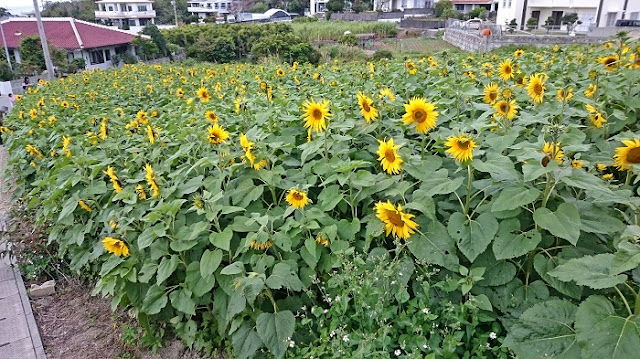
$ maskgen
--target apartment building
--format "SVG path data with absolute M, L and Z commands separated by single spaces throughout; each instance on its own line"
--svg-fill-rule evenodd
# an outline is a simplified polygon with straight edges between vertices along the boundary
M 105 24 L 117 26 L 121 29 L 126 23 L 129 27 L 140 26 L 144 26 L 149 23 L 154 24 L 155 22 L 156 12 L 153 8 L 153 0 L 100 0 L 96 2 L 99 9 L 95 11 L 95 18 Z

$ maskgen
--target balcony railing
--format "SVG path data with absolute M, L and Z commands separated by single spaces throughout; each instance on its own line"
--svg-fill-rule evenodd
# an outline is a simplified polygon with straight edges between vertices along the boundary
M 192 12 L 196 13 L 201 12 L 218 12 L 221 10 L 225 10 L 223 9 L 216 9 L 213 7 L 210 8 L 206 7 L 188 7 L 187 10 L 188 12 Z
M 150 11 L 95 11 L 95 17 L 98 18 L 156 18 L 156 13 L 155 9 Z

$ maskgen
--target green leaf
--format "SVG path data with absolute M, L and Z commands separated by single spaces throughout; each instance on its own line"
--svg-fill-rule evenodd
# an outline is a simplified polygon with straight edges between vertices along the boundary
M 187 289 L 180 289 L 172 292 L 169 296 L 172 306 L 176 309 L 184 313 L 191 315 L 195 315 L 195 302 L 191 298 L 192 293 Z
M 612 265 L 611 270 L 611 274 L 616 275 L 626 271 L 632 270 L 636 268 L 640 265 L 640 245 L 635 243 L 625 242 L 621 242 L 618 246 L 618 250 L 615 254 Z
M 198 236 L 203 232 L 209 229 L 210 225 L 210 223 L 206 221 L 203 221 L 195 223 L 188 227 L 189 229 L 189 237 L 185 240 L 191 241 L 197 239 Z
M 194 192 L 202 185 L 202 181 L 204 177 L 204 176 L 200 175 L 189 180 L 185 183 L 181 184 L 176 192 L 176 197 L 181 197 L 185 194 L 190 194 Z
M 518 219 L 508 219 L 501 222 L 498 232 L 495 237 L 493 244 L 493 251 L 496 259 L 507 259 L 519 257 L 526 254 L 537 247 L 542 238 L 541 234 L 535 229 L 525 232 L 520 232 L 520 225 Z
M 493 202 L 491 209 L 492 212 L 512 210 L 533 202 L 539 197 L 540 191 L 534 188 L 526 188 L 520 185 L 504 188 Z
M 457 241 L 458 247 L 461 251 L 471 262 L 488 247 L 497 232 L 499 226 L 497 221 L 494 216 L 488 213 L 481 214 L 477 219 L 469 221 L 466 216 L 459 212 L 455 212 L 449 219 L 448 228 L 448 233 Z
M 288 264 L 284 263 L 277 263 L 274 267 L 271 275 L 267 279 L 265 283 L 269 288 L 274 289 L 279 289 L 285 287 L 293 291 L 301 291 L 304 287 L 298 276 L 292 268 Z
M 582 348 L 582 358 L 587 359 L 629 359 L 638 357 L 640 348 L 640 316 L 623 317 L 617 314 L 615 308 L 605 296 L 594 295 L 582 302 L 577 310 L 575 326 L 578 341 Z
M 321 209 L 326 212 L 332 210 L 344 197 L 340 190 L 340 187 L 337 185 L 331 185 L 331 186 L 324 188 L 318 197 L 318 203 Z
M 550 357 L 558 359 L 580 358 L 580 350 L 576 342 L 576 336 L 572 327 L 577 309 L 575 305 L 567 301 L 561 300 L 551 300 L 534 305 L 525 311 L 516 323 L 511 327 L 503 344 L 514 351 L 520 359 L 539 359 L 543 357 Z
M 193 292 L 193 298 L 198 298 L 211 291 L 215 285 L 216 279 L 214 275 L 202 276 L 200 272 L 200 264 L 197 260 L 189 264 L 187 268 L 185 282 L 186 288 Z
M 461 186 L 464 179 L 461 177 L 457 177 L 452 180 L 448 177 L 448 172 L 446 169 L 442 169 L 430 174 L 429 179 L 423 181 L 419 189 L 414 192 L 414 196 L 427 197 L 431 197 L 438 194 L 446 194 L 451 193 L 458 189 Z
M 572 282 L 565 282 L 561 281 L 556 278 L 549 275 L 549 272 L 557 267 L 557 259 L 551 259 L 540 253 L 534 257 L 534 267 L 536 271 L 542 278 L 548 284 L 559 292 L 576 299 L 581 299 L 583 288 Z
M 613 192 L 609 189 L 607 184 L 600 178 L 592 174 L 588 173 L 584 171 L 573 171 L 571 175 L 561 177 L 560 180 L 569 186 L 586 190 L 585 193 L 588 197 L 591 194 L 596 193 L 608 195 L 613 195 Z
M 561 203 L 555 213 L 546 208 L 539 208 L 534 212 L 533 217 L 536 224 L 549 231 L 553 235 L 565 239 L 575 246 L 580 236 L 580 215 L 575 205 L 568 203 Z
M 223 257 L 223 252 L 219 249 L 213 250 L 215 251 L 206 250 L 203 254 L 200 261 L 200 272 L 203 278 L 210 275 L 218 268 L 221 262 Z
M 500 181 L 515 181 L 519 180 L 520 174 L 515 170 L 513 162 L 509 157 L 494 153 L 488 153 L 484 162 L 478 159 L 477 159 L 472 162 L 472 166 L 476 169 L 481 172 L 489 173 L 493 179 Z
M 258 334 L 267 348 L 275 358 L 280 358 L 284 357 L 288 343 L 289 338 L 292 336 L 295 328 L 295 317 L 291 311 L 286 310 L 275 313 L 263 313 L 259 315 L 256 321 L 256 327 Z
M 230 243 L 233 235 L 233 231 L 230 227 L 226 227 L 221 233 L 215 232 L 211 233 L 209 237 L 210 242 L 215 246 L 226 251 L 230 251 Z
M 233 275 L 241 273 L 245 272 L 244 271 L 244 264 L 241 260 L 236 262 L 232 263 L 223 268 L 220 273 L 224 275 Z
M 256 330 L 250 328 L 250 326 L 244 323 L 232 336 L 232 342 L 236 359 L 246 359 L 253 356 L 258 349 L 263 346 L 263 344 Z
M 626 281 L 627 276 L 621 274 L 615 275 L 610 272 L 613 264 L 614 254 L 606 253 L 593 256 L 586 256 L 579 258 L 570 259 L 565 263 L 556 267 L 553 271 L 548 272 L 551 276 L 555 277 L 564 282 L 575 281 L 578 285 L 587 286 L 593 289 L 599 289 L 610 288 Z
M 409 240 L 408 247 L 412 254 L 419 260 L 438 265 L 453 271 L 457 270 L 459 263 L 456 253 L 455 242 L 448 234 L 446 228 L 439 222 L 431 222 L 426 224 L 425 220 L 419 217 L 416 221 L 418 223 L 423 234 L 418 233 L 411 236 Z
M 63 206 L 63 207 L 58 217 L 58 221 L 62 221 L 63 219 L 69 215 L 77 208 L 78 204 L 78 200 L 72 197 L 67 200 Z
M 158 267 L 156 279 L 159 286 L 162 283 L 171 276 L 171 275 L 176 269 L 179 263 L 179 259 L 178 255 L 173 255 L 169 258 L 163 257 Z
M 147 292 L 144 298 L 141 310 L 146 313 L 151 315 L 159 313 L 166 305 L 168 301 L 168 298 L 164 288 L 157 285 L 152 285 Z

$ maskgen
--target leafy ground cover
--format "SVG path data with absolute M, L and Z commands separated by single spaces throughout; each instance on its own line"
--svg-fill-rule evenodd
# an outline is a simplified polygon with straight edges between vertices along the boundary
M 93 71 L 43 84 L 18 100 L 4 128 L 20 195 L 75 271 L 94 273 L 100 278 L 94 291 L 112 298 L 112 307 L 127 307 L 145 330 L 144 343 L 156 346 L 167 331 L 173 331 L 189 345 L 209 351 L 223 348 L 237 357 L 507 358 L 515 353 L 521 358 L 630 358 L 640 345 L 638 285 L 640 256 L 637 181 L 640 146 L 637 121 L 640 104 L 640 46 L 621 40 L 597 46 L 508 51 L 477 55 L 444 52 L 405 61 L 314 65 L 261 64 L 130 66 L 110 71 Z
M 374 33 L 380 37 L 393 37 L 397 34 L 396 23 L 373 22 L 329 21 L 317 21 L 315 22 L 293 22 L 291 25 L 295 34 L 309 41 L 321 41 L 332 40 L 337 41 L 343 35 L 345 31 L 349 31 L 354 34 Z

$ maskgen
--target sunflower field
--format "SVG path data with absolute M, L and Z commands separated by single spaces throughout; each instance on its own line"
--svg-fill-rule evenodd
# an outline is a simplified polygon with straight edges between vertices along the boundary
M 626 358 L 636 357 L 640 344 L 640 195 L 638 191 L 640 154 L 640 44 L 622 38 L 602 45 L 502 50 L 486 54 L 436 53 L 425 57 L 387 62 L 308 64 L 131 65 L 107 71 L 96 70 L 41 84 L 22 97 L 2 128 L 11 156 L 10 165 L 21 197 L 75 271 L 93 274 L 98 278 L 94 293 L 112 297 L 112 307 L 127 308 L 145 330 L 147 345 L 161 345 L 161 337 L 173 332 L 188 345 L 211 352 L 224 351 L 236 358 L 390 358 Z

